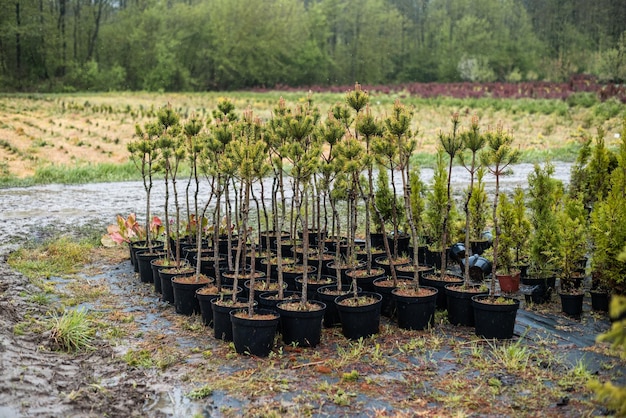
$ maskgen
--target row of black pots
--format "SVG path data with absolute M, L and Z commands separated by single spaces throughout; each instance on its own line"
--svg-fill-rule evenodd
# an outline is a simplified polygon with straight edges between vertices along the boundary
M 337 302 L 353 297 L 351 293 L 347 292 L 342 295 L 336 296 L 332 305 L 337 308 L 344 335 L 350 339 L 356 339 L 378 333 L 380 315 L 383 305 L 383 296 L 377 293 L 365 292 L 360 293 L 375 295 L 376 302 L 370 305 L 349 307 L 354 309 L 342 309 L 343 305 Z M 433 324 L 436 298 L 438 291 L 433 288 L 431 295 L 421 301 L 415 298 L 394 295 L 399 314 L 398 324 L 401 328 L 414 329 L 422 329 Z M 198 313 L 204 313 L 199 299 L 196 295 L 198 289 L 207 283 L 202 283 L 195 286 L 177 286 L 175 278 L 168 278 L 168 273 L 159 270 L 162 287 L 164 282 L 171 282 L 177 312 L 185 314 Z M 287 330 L 281 325 L 280 329 L 286 339 L 286 343 L 296 342 L 304 346 L 308 345 L 313 346 L 319 343 L 319 339 L 306 335 L 302 335 L 305 329 L 316 329 L 310 326 L 305 327 L 301 324 L 293 328 L 293 332 Z M 214 330 L 216 338 L 228 338 L 235 335 L 233 331 L 241 321 L 237 320 L 226 328 L 218 326 L 214 320 Z M 255 347 L 250 346 L 250 341 L 244 339 L 244 342 L 235 344 L 238 352 L 246 352 L 261 355 Z M 179 299 L 191 300 L 194 307 L 176 304 Z M 302 311 L 297 316 L 301 322 L 306 316 Z M 178 293 L 187 294 L 186 298 L 177 298 Z M 215 319 L 215 304 L 212 302 L 212 314 Z M 210 319 L 203 316 L 203 321 L 210 324 Z M 321 309 L 321 316 L 325 317 L 326 309 Z M 320 328 L 323 321 L 319 321 Z M 363 316 L 369 314 L 369 318 Z
M 199 304 L 195 295 L 197 289 L 205 285 L 205 283 L 194 283 L 192 286 L 180 284 L 175 281 L 166 273 L 159 272 L 161 288 L 165 287 L 164 296 L 164 300 L 176 304 L 177 312 L 185 314 L 201 313 L 201 309 Z M 452 304 L 449 310 L 449 318 L 451 323 L 467 325 L 472 325 L 473 319 L 470 311 L 465 306 L 466 304 L 456 302 Z M 381 299 L 381 310 L 389 315 L 389 307 L 394 299 L 390 297 L 393 288 L 383 287 L 375 288 L 387 297 Z M 448 298 L 469 299 L 460 292 L 454 292 L 449 289 L 445 289 L 445 293 Z M 361 282 L 369 289 L 374 283 L 373 276 L 367 278 L 367 281 Z M 177 304 L 176 300 L 187 300 L 192 302 L 185 304 L 181 303 Z M 174 293 L 186 295 L 186 297 L 175 298 Z M 444 292 L 434 292 L 434 295 L 440 294 Z M 333 325 L 331 321 L 326 321 L 329 325 Z M 171 293 L 168 285 L 171 284 Z M 380 277 L 376 280 L 380 280 L 384 277 Z

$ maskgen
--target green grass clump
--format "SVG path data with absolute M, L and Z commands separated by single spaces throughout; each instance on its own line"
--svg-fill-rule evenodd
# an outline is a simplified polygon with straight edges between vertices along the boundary
M 70 352 L 89 349 L 93 349 L 92 342 L 95 334 L 95 330 L 85 310 L 67 310 L 60 316 L 52 317 L 51 337 L 56 345 L 62 350 Z
M 106 163 L 96 164 L 87 164 L 75 166 L 53 165 L 48 165 L 37 169 L 33 177 L 34 184 L 76 184 L 98 182 L 109 182 L 135 180 L 140 179 L 140 173 L 131 161 L 123 164 Z
M 31 279 L 56 276 L 60 277 L 67 276 L 74 274 L 85 264 L 89 262 L 90 258 L 90 253 L 93 246 L 92 242 L 82 241 L 76 241 L 66 236 L 47 242 L 40 246 L 32 248 L 26 247 L 19 249 L 9 255 L 8 260 L 9 265 L 26 276 Z
M 189 399 L 196 400 L 203 399 L 207 397 L 212 395 L 213 391 L 212 387 L 208 385 L 203 386 L 195 389 L 186 394 L 186 395 Z

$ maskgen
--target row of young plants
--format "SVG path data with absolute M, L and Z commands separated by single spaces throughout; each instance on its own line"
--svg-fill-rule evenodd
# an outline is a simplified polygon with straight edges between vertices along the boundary
M 337 307 L 345 336 L 352 339 L 377 333 L 380 313 L 389 314 L 388 304 L 396 304 L 399 326 L 422 329 L 431 323 L 436 306 L 447 307 L 450 322 L 475 326 L 479 336 L 507 338 L 512 336 L 519 299 L 500 296 L 495 277 L 502 272 L 519 276 L 518 269 L 528 265 L 528 277 L 536 290 L 554 288 L 552 281 L 559 275 L 562 291 L 578 290 L 582 282 L 575 274 L 591 251 L 595 285 L 623 294 L 624 266 L 615 258 L 625 241 L 622 234 L 603 241 L 600 235 L 624 225 L 613 218 L 625 204 L 626 131 L 616 156 L 604 147 L 602 132 L 583 144 L 569 190 L 552 178 L 552 165 L 537 166 L 528 179 L 528 191 L 518 187 L 512 197 L 500 192 L 499 181 L 519 158 L 512 135 L 501 128 L 482 133 L 477 118 L 464 128 L 458 115 L 453 115 L 451 132 L 439 134 L 440 149 L 432 187 L 427 189 L 410 159 L 418 145 L 411 127 L 413 112 L 397 101 L 383 121 L 374 116 L 368 107 L 369 95 L 357 85 L 323 118 L 309 97 L 292 108 L 281 99 L 269 120 L 263 122 L 248 109 L 239 116 L 229 100 L 221 101 L 208 123 L 194 116 L 183 122 L 172 108 L 161 109 L 155 122 L 138 128 L 129 150 L 142 175 L 146 197 L 145 219 L 152 219 L 149 234 L 132 218 L 120 219 L 108 235 L 120 241 L 142 238 L 143 253 L 135 253 L 137 270 L 181 313 L 202 312 L 213 325 L 216 338 L 230 338 L 231 315 L 235 322 L 252 321 L 251 329 L 266 324 L 272 337 L 260 345 L 261 352 L 269 351 L 279 316 L 256 308 L 261 290 L 276 292 L 272 303 L 279 312 L 284 341 L 316 346 L 320 335 L 290 334 L 285 324 L 292 320 L 298 331 L 315 326 L 303 326 L 303 312 L 315 312 L 311 323 L 333 325 L 332 312 Z M 473 282 L 485 278 L 474 274 L 488 227 L 493 230 L 490 290 Z M 457 161 L 467 169 L 471 179 L 459 210 L 451 195 L 452 166 Z M 165 183 L 164 221 L 152 216 L 151 192 L 155 173 L 162 175 Z M 494 311 L 507 310 L 507 325 L 491 330 L 483 328 L 483 317 L 493 322 Z M 461 276 L 449 273 L 449 247 L 454 244 L 463 251 L 453 255 L 464 266 Z M 371 320 L 355 319 L 364 329 L 349 324 L 350 308 L 361 311 L 372 305 Z M 485 175 L 494 176 L 496 185 L 492 203 L 485 191 Z M 286 279 L 290 272 L 300 274 L 297 298 L 288 291 L 297 288 Z M 191 168 L 191 175 L 181 181 L 178 170 L 185 161 Z M 210 315 L 199 301 L 204 293 L 211 296 Z M 250 352 L 253 340 L 236 343 L 239 352 Z M 489 312 L 474 315 L 474 307 L 487 300 Z M 217 312 L 227 312 L 228 325 L 217 324 Z M 247 301 L 239 299 L 241 281 L 246 280 Z M 425 308 L 415 301 L 418 296 L 428 296 Z M 323 299 L 323 283 L 330 294 L 325 303 L 313 299 Z M 422 319 L 417 325 L 405 318 Z M 455 297 L 459 291 L 470 296 Z M 190 300 L 176 295 L 192 295 Z M 208 193 L 200 186 L 209 184 Z

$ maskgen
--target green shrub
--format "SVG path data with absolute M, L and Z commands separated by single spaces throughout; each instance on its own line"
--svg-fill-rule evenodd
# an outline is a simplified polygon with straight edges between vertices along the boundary
M 594 106 L 599 103 L 599 100 L 596 93 L 588 92 L 578 92 L 572 94 L 566 99 L 566 103 L 571 107 L 579 107 L 590 108 Z

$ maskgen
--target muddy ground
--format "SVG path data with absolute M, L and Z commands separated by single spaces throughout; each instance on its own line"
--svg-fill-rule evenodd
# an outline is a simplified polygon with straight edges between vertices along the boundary
M 9 253 L 30 239 L 39 242 L 57 234 L 102 230 L 118 213 L 141 212 L 142 198 L 131 198 L 138 185 L 127 183 L 112 185 L 54 186 L 0 191 L 0 230 L 5 238 L 0 253 L 0 417 L 169 416 L 431 416 L 595 416 L 609 413 L 585 386 L 588 377 L 625 383 L 626 364 L 606 344 L 595 343 L 595 336 L 611 326 L 606 314 L 591 313 L 588 299 L 581 320 L 562 315 L 556 297 L 548 305 L 521 305 L 512 342 L 490 342 L 476 338 L 472 328 L 451 326 L 442 312 L 437 315 L 436 327 L 427 331 L 400 331 L 390 319 L 382 318 L 380 334 L 361 342 L 346 341 L 339 328 L 324 329 L 319 347 L 310 349 L 286 346 L 279 339 L 270 357 L 261 359 L 237 355 L 232 345 L 215 339 L 199 318 L 176 315 L 173 307 L 160 301 L 150 285 L 140 282 L 128 260 L 126 248 L 96 250 L 90 263 L 72 278 L 46 278 L 61 296 L 44 305 L 32 298 L 42 290 L 8 267 L 5 261 Z M 69 297 L 77 302 L 68 309 L 86 309 L 91 313 L 98 331 L 94 350 L 70 354 L 57 351 L 44 325 Z

